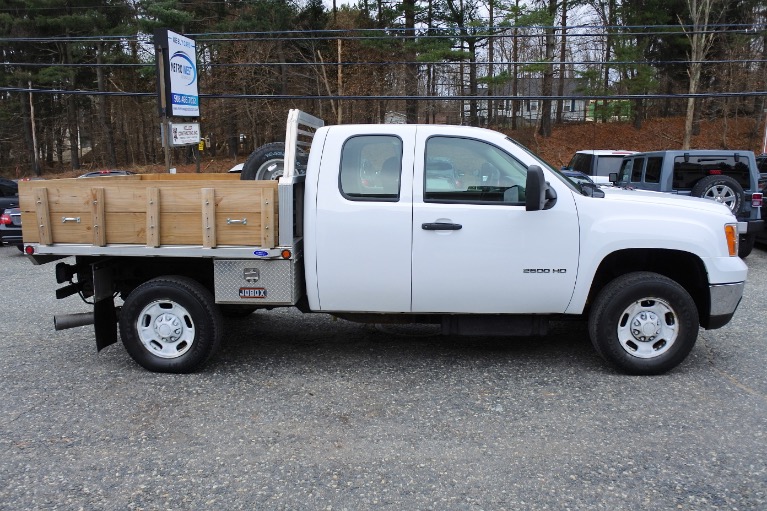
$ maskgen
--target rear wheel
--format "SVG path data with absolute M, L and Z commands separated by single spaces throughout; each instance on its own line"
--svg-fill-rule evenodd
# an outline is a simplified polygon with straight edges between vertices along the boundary
M 212 295 L 204 286 L 190 278 L 178 276 L 158 277 L 139 286 L 128 295 L 121 310 L 119 322 L 121 339 L 130 356 L 141 366 L 151 371 L 173 373 L 187 373 L 195 371 L 205 363 L 219 347 L 221 341 L 222 323 L 221 315 Z
M 597 352 L 609 362 L 626 373 L 643 375 L 660 374 L 672 369 L 684 360 L 695 344 L 698 333 L 699 318 L 695 303 L 686 290 L 673 280 L 659 274 L 648 272 L 636 272 L 617 277 L 602 290 L 595 301 L 589 317 L 589 333 Z

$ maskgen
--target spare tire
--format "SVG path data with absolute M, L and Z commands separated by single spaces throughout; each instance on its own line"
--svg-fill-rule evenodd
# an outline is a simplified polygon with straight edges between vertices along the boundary
M 285 147 L 284 143 L 278 142 L 263 145 L 253 151 L 244 164 L 240 177 L 241 180 L 277 180 L 283 175 L 284 169 Z
M 696 183 L 692 189 L 691 194 L 692 196 L 715 200 L 724 204 L 736 215 L 740 212 L 744 201 L 744 192 L 742 187 L 734 178 L 723 175 L 711 175 L 703 178 Z

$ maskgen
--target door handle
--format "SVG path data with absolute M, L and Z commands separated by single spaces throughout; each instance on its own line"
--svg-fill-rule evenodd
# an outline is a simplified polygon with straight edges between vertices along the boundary
M 422 230 L 459 230 L 463 227 L 461 224 L 449 223 L 435 222 L 437 223 L 422 223 Z

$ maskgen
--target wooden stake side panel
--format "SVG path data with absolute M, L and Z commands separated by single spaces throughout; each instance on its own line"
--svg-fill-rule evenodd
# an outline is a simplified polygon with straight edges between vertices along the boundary
M 112 244 L 134 244 L 155 247 L 162 245 L 192 245 L 212 248 L 219 245 L 275 247 L 277 228 L 277 181 L 240 181 L 228 175 L 214 174 L 214 179 L 203 179 L 204 174 L 185 175 L 141 175 L 139 180 L 132 176 L 84 179 L 69 179 L 25 182 L 19 189 L 24 241 L 47 244 L 75 243 L 100 246 Z

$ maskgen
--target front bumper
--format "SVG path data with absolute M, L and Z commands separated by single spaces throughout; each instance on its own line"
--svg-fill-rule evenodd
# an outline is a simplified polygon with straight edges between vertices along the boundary
M 709 318 L 707 324 L 703 324 L 704 328 L 711 330 L 721 328 L 729 322 L 733 316 L 742 298 L 745 282 L 729 284 L 718 284 L 709 286 L 711 304 Z

